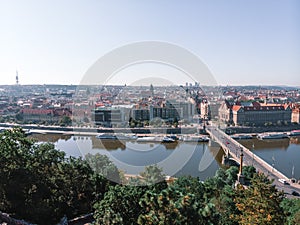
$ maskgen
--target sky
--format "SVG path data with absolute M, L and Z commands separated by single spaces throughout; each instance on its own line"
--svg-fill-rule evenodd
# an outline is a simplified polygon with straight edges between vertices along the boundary
M 106 54 L 125 45 L 137 42 L 148 41 L 159 41 L 177 45 L 196 55 L 207 67 L 219 85 L 279 85 L 300 86 L 300 1 L 294 0 L 209 0 L 205 1 L 197 0 L 182 1 L 176 0 L 153 1 L 129 0 L 110 1 L 92 0 L 0 0 L 0 84 L 15 84 L 16 69 L 18 71 L 20 84 L 80 84 L 86 73 L 97 60 Z M 107 84 L 129 84 L 145 78 L 145 76 L 162 78 L 174 84 L 184 84 L 188 79 L 185 74 L 170 65 L 151 65 L 147 64 L 131 65 L 126 68 L 116 72 L 115 76 L 108 80 Z

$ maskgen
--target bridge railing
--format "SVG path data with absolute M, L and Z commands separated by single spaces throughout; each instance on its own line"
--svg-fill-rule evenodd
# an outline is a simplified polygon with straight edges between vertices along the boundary
M 244 154 L 247 154 L 252 160 L 252 164 L 254 167 L 254 161 L 264 168 L 265 169 L 267 173 L 266 175 L 270 174 L 274 174 L 277 177 L 289 180 L 289 178 L 265 161 L 251 151 L 247 148 L 242 145 L 237 141 L 227 134 L 216 127 L 212 127 L 212 129 L 213 129 L 224 137 L 225 137 L 233 144 L 237 147 L 240 147 L 240 149 L 243 149 Z M 230 155 L 239 159 L 239 155 L 234 156 L 234 154 L 230 149 L 228 146 L 224 146 L 227 147 L 227 151 L 229 151 Z M 224 147 L 221 139 L 220 141 L 218 136 L 217 138 L 213 133 L 214 132 L 210 132 L 214 137 L 216 140 L 220 142 L 219 144 L 223 147 Z M 249 162 L 246 160 L 245 159 L 245 164 L 251 165 L 251 162 Z M 265 171 L 260 171 L 263 172 Z

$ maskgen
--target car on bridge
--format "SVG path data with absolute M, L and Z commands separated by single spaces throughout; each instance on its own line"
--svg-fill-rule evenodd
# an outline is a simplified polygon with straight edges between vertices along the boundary
M 295 196 L 300 196 L 300 194 L 296 191 L 294 190 L 290 193 Z
M 284 179 L 281 178 L 277 180 L 282 183 L 288 185 L 286 184 L 290 184 Z

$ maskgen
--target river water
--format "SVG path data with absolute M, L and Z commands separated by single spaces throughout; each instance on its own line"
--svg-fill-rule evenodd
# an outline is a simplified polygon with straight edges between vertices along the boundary
M 263 159 L 275 168 L 281 172 L 285 175 L 290 178 L 295 177 L 298 181 L 300 178 L 300 136 L 294 137 L 284 139 L 268 140 L 260 140 L 256 139 L 244 140 L 240 140 L 239 142 L 246 147 L 254 152 L 255 154 Z
M 213 176 L 218 168 L 222 166 L 221 162 L 224 153 L 220 147 L 213 147 L 206 143 L 179 142 L 173 143 L 151 143 L 131 141 L 107 140 L 100 140 L 92 136 L 75 136 L 52 134 L 38 134 L 30 136 L 42 142 L 50 142 L 54 143 L 57 149 L 65 151 L 68 156 L 83 157 L 88 153 L 93 154 L 100 153 L 108 156 L 118 168 L 128 174 L 137 174 L 143 171 L 145 166 L 156 164 L 163 169 L 164 173 L 171 176 L 189 175 L 198 177 L 202 180 Z M 266 161 L 284 174 L 289 177 L 294 177 L 300 180 L 300 137 L 295 137 L 290 139 L 272 140 L 260 140 L 256 139 L 246 140 L 239 140 L 240 143 L 251 150 L 257 155 Z

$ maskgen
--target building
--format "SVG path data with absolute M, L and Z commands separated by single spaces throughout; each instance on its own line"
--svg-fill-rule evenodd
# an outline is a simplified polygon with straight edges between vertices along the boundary
M 278 125 L 287 124 L 291 123 L 291 108 L 289 105 L 273 104 L 263 104 L 257 103 L 250 106 L 233 105 L 232 110 L 232 114 L 233 124 L 238 125 L 247 125 L 249 126 L 253 125 L 257 126 L 266 125 L 274 125 L 274 124 Z
M 182 109 L 180 108 L 166 107 L 162 107 L 154 106 L 156 107 L 150 106 L 150 120 L 154 119 L 155 118 L 160 118 L 166 121 L 172 122 L 180 120 L 180 116 L 182 113 Z
M 96 125 L 106 127 L 127 127 L 130 117 L 131 106 L 112 106 L 110 107 L 100 107 L 93 110 L 92 115 L 93 120 L 95 124 Z
M 195 104 L 191 102 L 187 101 L 181 101 L 171 100 L 167 100 L 165 104 L 165 107 L 171 109 L 176 109 L 177 112 L 173 112 L 173 118 L 177 117 L 177 119 L 184 119 L 190 121 L 192 121 L 194 116 L 196 113 Z M 176 115 L 177 114 L 179 115 Z
M 278 125 L 287 124 L 291 123 L 292 110 L 290 104 L 281 104 L 250 102 L 230 102 L 226 100 L 221 105 L 219 109 L 219 117 L 220 121 L 228 124 L 239 125 L 255 126 L 268 125 L 274 125 L 274 124 Z
M 57 109 L 37 109 L 25 108 L 20 110 L 20 114 L 24 122 L 42 122 L 55 123 L 59 122 L 62 118 L 64 116 L 72 117 L 72 113 L 70 109 L 59 108 Z
M 150 119 L 150 110 L 147 108 L 141 108 L 137 109 L 132 109 L 132 118 L 137 121 L 149 121 Z
M 222 122 L 228 124 L 232 124 L 233 122 L 233 117 L 232 108 L 234 104 L 234 102 L 232 101 L 225 100 L 221 105 L 219 108 L 218 113 L 220 115 L 218 115 L 220 122 Z
M 292 111 L 292 115 L 291 122 L 294 123 L 298 123 L 299 125 L 300 121 L 300 105 L 297 105 L 293 107 Z
M 207 101 L 204 101 L 200 103 L 200 116 L 202 120 L 205 120 L 210 119 L 210 114 L 209 105 Z

